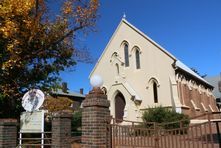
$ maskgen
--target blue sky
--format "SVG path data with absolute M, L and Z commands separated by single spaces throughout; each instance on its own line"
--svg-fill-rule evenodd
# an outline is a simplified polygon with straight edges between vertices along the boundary
M 218 75 L 221 71 L 220 61 L 221 57 L 221 0 L 101 0 L 99 12 L 100 16 L 96 27 L 98 32 L 92 33 L 87 37 L 81 39 L 82 44 L 86 45 L 89 49 L 93 58 L 97 60 L 101 54 L 116 28 L 125 12 L 126 16 L 126 19 L 144 33 L 188 66 L 197 69 L 202 74 L 206 74 L 210 76 Z M 68 88 L 72 91 L 77 91 L 83 87 L 86 94 L 91 88 L 88 77 L 96 62 L 92 64 L 86 64 L 80 63 L 71 70 L 73 71 L 68 70 L 61 73 L 62 80 L 68 82 Z

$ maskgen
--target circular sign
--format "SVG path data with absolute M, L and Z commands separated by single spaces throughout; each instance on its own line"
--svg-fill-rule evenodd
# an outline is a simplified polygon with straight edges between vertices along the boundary
M 37 89 L 31 89 L 30 91 L 26 92 L 22 99 L 22 105 L 25 110 L 29 112 L 31 112 L 39 109 L 43 103 L 44 101 L 44 94 L 41 90 Z

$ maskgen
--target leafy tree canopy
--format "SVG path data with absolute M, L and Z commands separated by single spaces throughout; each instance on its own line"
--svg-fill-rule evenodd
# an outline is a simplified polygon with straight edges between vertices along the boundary
M 49 8 L 53 4 L 54 0 L 0 0 L 0 77 L 0 94 L 4 96 L 4 98 L 10 98 L 10 100 L 16 99 L 20 99 L 22 94 L 32 87 L 39 88 L 46 90 L 54 86 L 59 79 L 59 72 L 64 70 L 69 67 L 75 65 L 77 60 L 83 60 L 87 59 L 87 54 L 78 54 L 82 51 L 76 43 L 76 39 L 83 33 L 87 33 L 94 30 L 97 18 L 97 11 L 99 4 L 98 0 L 60 0 L 61 3 L 60 10 L 57 14 L 52 16 L 52 12 Z
M 72 110 L 71 105 L 72 104 L 75 102 L 68 98 L 54 98 L 49 96 L 44 102 L 44 106 L 43 104 L 44 109 L 47 109 L 49 113 L 50 113 L 58 111 L 64 110 L 68 111 L 73 112 L 73 108 Z

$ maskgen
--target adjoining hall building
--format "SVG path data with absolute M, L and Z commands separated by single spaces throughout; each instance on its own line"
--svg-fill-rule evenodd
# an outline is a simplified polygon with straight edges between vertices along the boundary
M 216 101 L 217 107 L 218 107 L 220 111 L 221 107 L 221 72 L 220 75 L 212 76 L 205 77 L 205 78 L 208 82 L 214 86 L 213 93 L 214 97 L 215 95 Z
M 83 93 L 83 88 L 80 89 L 79 92 L 70 91 L 68 88 L 67 83 L 65 82 L 63 82 L 61 88 L 61 89 L 56 90 L 52 91 L 49 95 L 47 95 L 46 99 L 52 99 L 50 98 L 61 99 L 69 99 L 73 101 L 73 104 L 71 104 L 70 109 L 73 109 L 75 111 L 80 109 L 81 107 L 81 105 L 84 99 L 85 99 L 85 95 Z
M 212 112 L 217 111 L 217 109 L 214 97 L 212 93 L 213 87 L 212 85 L 195 73 L 170 53 L 131 24 L 124 18 L 123 18 L 117 28 L 96 64 L 90 75 L 90 77 L 96 74 L 100 75 L 104 81 L 102 88 L 105 93 L 106 93 L 111 104 L 110 106 L 111 114 L 115 118 L 127 120 L 140 121 L 143 111 L 150 107 L 161 106 L 170 108 L 188 115 L 192 117 L 206 112 Z

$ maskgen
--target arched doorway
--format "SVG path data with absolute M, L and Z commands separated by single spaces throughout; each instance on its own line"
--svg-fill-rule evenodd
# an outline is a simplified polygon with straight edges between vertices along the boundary
M 125 99 L 122 93 L 118 92 L 116 96 L 115 97 L 115 118 L 118 119 L 120 119 L 116 122 L 122 122 L 120 121 L 119 120 L 123 120 L 124 115 L 124 111 L 126 104 Z

